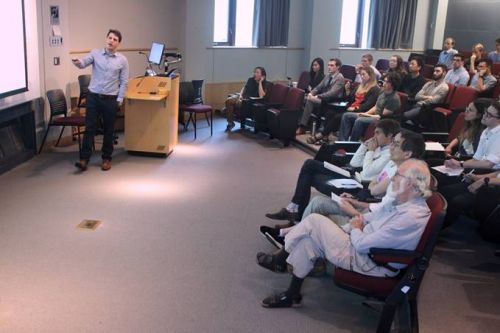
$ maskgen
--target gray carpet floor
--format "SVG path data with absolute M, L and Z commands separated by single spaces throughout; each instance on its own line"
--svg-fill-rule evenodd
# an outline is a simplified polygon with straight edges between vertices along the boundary
M 263 215 L 281 208 L 290 200 L 301 165 L 310 155 L 293 146 L 285 148 L 261 135 L 238 131 L 228 135 L 224 131 L 224 120 L 217 118 L 213 138 L 202 121 L 195 142 L 192 130 L 180 134 L 180 143 L 167 159 L 128 155 L 123 148 L 123 136 L 115 151 L 112 170 L 104 172 L 99 169 L 100 157 L 95 155 L 87 172 L 78 174 L 72 165 L 78 156 L 76 146 L 48 148 L 46 152 L 0 176 L 0 332 L 373 332 L 379 319 L 376 312 L 361 305 L 363 298 L 335 287 L 330 276 L 305 280 L 303 308 L 297 309 L 267 310 L 259 305 L 263 298 L 288 286 L 289 276 L 265 271 L 255 263 L 255 252 L 274 250 L 258 233 L 259 224 L 274 224 Z M 500 326 L 500 259 L 493 256 L 494 245 L 481 241 L 475 232 L 474 222 L 464 218 L 443 233 L 420 292 L 419 307 L 421 332 L 496 332 Z M 84 219 L 102 220 L 102 224 L 94 231 L 78 229 L 77 225 Z

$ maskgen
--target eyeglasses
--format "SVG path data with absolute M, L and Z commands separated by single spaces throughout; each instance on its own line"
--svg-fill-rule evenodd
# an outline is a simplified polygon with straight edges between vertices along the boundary
M 391 143 L 392 146 L 397 147 L 401 147 L 402 143 L 402 141 L 393 140 Z
M 410 180 L 411 180 L 411 178 L 407 176 L 400 174 L 399 171 L 397 171 L 394 176 L 394 177 L 398 176 L 402 178 L 404 178 Z
M 494 115 L 490 112 L 486 110 L 485 109 L 484 116 L 487 117 L 488 117 L 500 119 L 500 116 Z

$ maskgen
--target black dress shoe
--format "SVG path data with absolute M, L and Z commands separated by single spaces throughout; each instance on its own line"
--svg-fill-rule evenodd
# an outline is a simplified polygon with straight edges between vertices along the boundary
M 260 229 L 260 233 L 274 246 L 279 249 L 281 249 L 284 245 L 284 237 L 279 236 L 279 229 L 273 228 L 266 226 L 261 226 Z
M 87 170 L 88 161 L 84 160 L 79 160 L 79 161 L 75 163 L 75 167 L 77 167 L 80 171 L 84 171 Z
M 299 295 L 291 296 L 284 292 L 273 295 L 266 298 L 262 301 L 261 306 L 268 308 L 278 308 L 297 307 L 301 307 L 301 303 L 302 297 L 299 293 Z
M 271 271 L 279 273 L 285 273 L 287 270 L 287 265 L 286 261 L 279 260 L 276 255 L 271 254 L 267 254 L 263 252 L 259 252 L 256 257 L 258 265 Z
M 300 214 L 296 213 L 289 212 L 286 208 L 282 208 L 279 212 L 275 213 L 269 213 L 265 215 L 267 217 L 271 219 L 281 220 L 298 221 L 300 220 L 299 215 Z

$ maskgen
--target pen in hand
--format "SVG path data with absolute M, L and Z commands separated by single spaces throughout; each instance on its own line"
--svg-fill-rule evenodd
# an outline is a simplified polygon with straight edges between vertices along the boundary
M 472 169 L 472 170 L 463 176 L 462 181 L 463 182 L 469 179 L 466 179 L 469 177 L 466 177 L 473 174 L 474 171 L 475 173 L 475 169 Z

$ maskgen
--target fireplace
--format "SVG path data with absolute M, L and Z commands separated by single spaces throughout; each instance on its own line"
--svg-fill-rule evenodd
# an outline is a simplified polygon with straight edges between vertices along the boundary
M 5 172 L 26 161 L 33 157 L 36 153 L 35 121 L 33 111 L 31 107 L 32 102 L 26 102 L 15 106 L 0 110 L 0 174 Z

